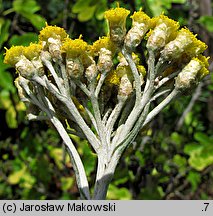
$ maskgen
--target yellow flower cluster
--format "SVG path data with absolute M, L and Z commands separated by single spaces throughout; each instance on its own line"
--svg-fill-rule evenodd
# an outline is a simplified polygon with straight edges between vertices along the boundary
M 5 53 L 4 63 L 6 64 L 10 64 L 11 66 L 15 66 L 15 65 L 20 59 L 22 55 L 23 57 L 24 51 L 24 46 L 13 46 L 9 49 L 6 49 L 6 55 Z
M 200 80 L 204 77 L 209 74 L 209 73 L 208 69 L 209 65 L 208 61 L 209 57 L 205 57 L 205 56 L 200 55 L 196 58 L 192 58 L 197 61 L 198 61 L 201 66 L 201 68 L 198 72 L 198 79 Z
M 172 40 L 176 37 L 179 26 L 178 22 L 168 18 L 168 17 L 164 15 L 160 15 L 159 17 L 154 18 L 155 27 L 151 32 L 147 42 L 147 48 L 152 50 L 154 51 L 158 51 L 162 49 L 168 42 Z
M 108 10 L 104 13 L 105 17 L 108 21 L 110 33 L 110 39 L 119 47 L 122 45 L 126 34 L 126 19 L 130 12 L 130 11 L 123 8 L 116 7 L 118 8 Z
M 31 43 L 28 47 L 22 46 L 14 46 L 9 49 L 6 49 L 6 55 L 5 53 L 4 63 L 9 64 L 12 66 L 16 66 L 15 65 L 24 55 L 27 59 L 31 60 L 37 57 L 39 57 L 40 53 L 42 49 L 42 46 L 39 44 Z
M 144 23 L 146 25 L 151 26 L 155 23 L 153 22 L 154 20 L 152 19 L 146 14 L 141 10 L 137 12 L 132 13 L 134 14 L 129 18 L 132 18 L 133 22 L 133 26 L 135 22 L 138 23 Z
M 208 67 L 208 58 L 201 56 L 200 56 L 197 58 L 195 57 L 191 59 L 191 60 L 183 69 L 178 75 L 175 81 L 175 85 L 177 89 L 185 90 L 186 89 L 190 88 L 198 83 L 202 78 L 208 74 L 208 71 L 206 67 Z
M 78 39 L 73 40 L 69 38 L 66 38 L 64 43 L 63 44 L 61 48 L 62 53 L 66 53 L 67 57 L 70 58 L 76 58 L 78 57 L 86 51 L 88 47 L 87 43 L 80 38 Z
M 185 59 L 187 58 L 192 59 L 190 58 L 195 57 L 202 53 L 207 49 L 207 45 L 201 41 L 196 38 L 196 35 L 195 35 L 186 28 L 183 28 L 179 30 L 176 38 L 172 41 L 167 44 L 161 52 L 161 57 L 162 61 L 173 61 L 178 59 L 182 60 L 182 55 Z
M 116 70 L 114 70 L 110 72 L 109 73 L 106 78 L 105 83 L 106 81 L 106 84 L 119 86 L 120 82 L 120 76 L 119 78 L 118 74 Z
M 125 9 L 126 8 L 122 8 L 118 7 L 117 8 L 111 9 L 107 11 L 104 13 L 105 17 L 108 21 L 110 26 L 121 26 L 126 23 L 126 19 L 127 17 L 130 13 L 130 11 Z
M 31 59 L 35 58 L 39 57 L 42 50 L 42 45 L 40 44 L 31 43 L 29 46 L 24 48 L 24 54 L 26 57 L 27 58 L 30 60 L 33 60 Z
M 154 17 L 152 21 L 156 26 L 157 27 L 158 25 L 162 25 L 160 24 L 165 23 L 168 29 L 167 30 L 168 33 L 170 37 L 170 41 L 171 40 L 175 38 L 177 34 L 177 30 L 178 30 L 180 26 L 179 23 L 173 20 L 162 14 L 161 15 L 155 18 Z
M 49 38 L 60 39 L 58 40 L 64 41 L 68 36 L 68 35 L 64 29 L 56 26 L 52 26 L 46 25 L 46 27 L 41 30 L 39 36 L 39 40 L 42 41 L 48 41 Z
M 105 36 L 98 39 L 98 40 L 94 42 L 92 46 L 90 48 L 90 53 L 95 56 L 98 56 L 99 52 L 101 48 L 105 48 L 109 50 L 113 53 L 116 51 L 116 47 L 114 43 L 110 40 L 110 38 L 111 37 Z
M 107 82 L 118 85 L 121 79 L 124 74 L 128 75 L 129 79 L 133 79 L 129 66 L 124 57 L 120 53 L 122 47 L 131 53 L 138 70 L 142 77 L 146 76 L 146 71 L 144 67 L 139 64 L 140 58 L 134 53 L 134 49 L 139 45 L 146 34 L 148 38 L 146 48 L 154 52 L 155 56 L 159 56 L 159 61 L 163 64 L 170 62 L 176 64 L 180 63 L 187 64 L 195 56 L 194 60 L 202 64 L 202 69 L 198 74 L 201 78 L 208 73 L 208 58 L 201 55 L 207 48 L 206 44 L 196 38 L 196 36 L 186 28 L 179 29 L 179 23 L 169 18 L 163 14 L 155 18 L 151 18 L 141 10 L 133 13 L 131 17 L 132 21 L 132 28 L 126 33 L 126 19 L 130 12 L 124 8 L 117 7 L 109 10 L 104 13 L 105 17 L 109 23 L 110 35 L 106 36 L 100 38 L 91 45 L 82 40 L 81 36 L 77 39 L 70 39 L 64 29 L 56 26 L 47 26 L 40 31 L 38 43 L 33 43 L 26 47 L 22 46 L 14 46 L 6 50 L 4 62 L 16 67 L 17 63 L 22 60 L 22 62 L 29 60 L 35 68 L 43 73 L 44 71 L 40 55 L 46 53 L 49 57 L 48 61 L 52 60 L 56 62 L 61 61 L 65 58 L 67 67 L 72 75 L 74 71 L 82 75 L 86 70 L 91 75 L 91 70 L 95 70 L 95 74 L 108 71 Z M 113 58 L 117 52 L 117 57 L 120 62 L 115 70 L 113 68 Z M 170 64 L 170 68 L 173 67 L 174 65 Z M 97 62 L 95 57 L 98 57 Z
M 188 44 L 184 44 L 187 46 L 187 54 L 190 56 L 195 56 L 199 54 L 204 52 L 207 48 L 207 45 L 203 42 L 197 39 L 195 35 L 186 28 L 182 28 L 180 31 L 180 34 L 184 35 L 190 39 L 191 41 L 192 42 Z

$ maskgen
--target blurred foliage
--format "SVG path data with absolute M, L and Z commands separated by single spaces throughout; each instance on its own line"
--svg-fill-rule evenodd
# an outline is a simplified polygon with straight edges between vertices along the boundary
M 171 9 L 172 8 L 172 4 L 176 3 L 177 4 L 181 4 L 186 3 L 186 0 L 165 0 L 161 1 L 157 0 L 147 0 L 147 4 L 148 4 L 151 10 L 153 15 L 156 16 L 161 14 L 163 10 L 164 11 L 167 12 L 167 10 Z
M 97 1 L 87 0 L 79 0 L 73 5 L 72 10 L 72 12 L 77 14 L 77 17 L 80 22 L 84 22 L 90 20 L 94 15 L 97 20 L 102 20 L 104 17 L 104 12 L 107 8 L 107 2 L 104 0 Z
M 116 6 L 116 1 L 104 0 L 95 1 L 89 0 L 49 0 L 45 1 L 37 0 L 0 0 L 0 128 L 0 199 L 78 199 L 79 195 L 75 181 L 73 169 L 68 156 L 65 152 L 60 138 L 53 129 L 47 129 L 46 123 L 38 122 L 28 122 L 25 118 L 25 105 L 19 100 L 13 81 L 16 76 L 13 70 L 3 63 L 4 47 L 9 47 L 13 45 L 26 45 L 37 40 L 37 32 L 47 23 L 64 27 L 71 37 L 77 37 L 82 33 L 85 40 L 90 43 L 107 33 L 107 25 L 103 18 L 103 12 L 108 8 Z M 107 196 L 108 199 L 213 199 L 213 136 L 212 132 L 213 124 L 213 100 L 212 96 L 213 86 L 213 74 L 204 84 L 201 96 L 187 115 L 181 129 L 177 130 L 175 125 L 190 101 L 191 96 L 184 96 L 168 107 L 157 117 L 146 131 L 142 131 L 133 144 L 124 154 L 115 174 L 114 180 L 110 186 Z M 133 11 L 142 8 L 151 16 L 155 16 L 164 13 L 174 19 L 179 21 L 181 25 L 189 25 L 190 16 L 192 8 L 188 0 L 134 0 L 132 1 L 119 1 L 120 5 Z M 96 157 L 85 140 L 71 136 L 81 155 L 90 183 L 94 184 L 96 164 Z M 194 20 L 199 29 L 205 29 L 212 41 L 213 23 L 213 16 L 203 14 Z M 209 43 L 209 55 L 212 55 L 212 47 Z
M 213 16 L 201 16 L 199 20 L 197 21 L 206 28 L 209 32 L 213 32 Z

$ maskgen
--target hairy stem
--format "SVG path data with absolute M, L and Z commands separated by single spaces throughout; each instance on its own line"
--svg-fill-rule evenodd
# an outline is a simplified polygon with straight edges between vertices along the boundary
M 31 99 L 32 103 L 36 104 L 42 111 L 46 113 L 49 119 L 53 124 L 63 140 L 65 144 L 74 167 L 77 183 L 82 198 L 85 199 L 90 199 L 89 187 L 86 175 L 83 164 L 80 157 L 69 136 L 64 128 L 62 124 L 57 118 L 55 115 L 55 111 L 54 108 L 51 103 L 47 97 L 43 95 L 42 98 L 44 102 L 43 103 L 39 100 L 36 97 L 31 91 L 28 86 L 29 85 L 23 83 L 22 87 L 29 96 Z M 41 94 L 41 90 L 40 93 Z
M 142 128 L 150 122 L 156 115 L 160 113 L 160 111 L 168 105 L 171 101 L 177 97 L 180 93 L 175 87 L 174 89 L 163 101 L 150 112 L 147 116 L 145 121 L 142 126 Z
M 111 133 L 112 135 L 113 128 L 118 118 L 125 103 L 125 101 L 121 100 L 120 100 L 113 110 L 109 117 L 107 121 L 106 128 L 106 138 L 108 143 L 110 143 Z
M 92 131 L 88 126 L 80 114 L 73 101 L 72 102 L 72 98 L 68 98 L 65 96 L 57 92 L 53 86 L 55 86 L 54 85 L 48 82 L 44 82 L 40 77 L 34 77 L 33 79 L 52 93 L 56 98 L 64 104 L 65 104 L 70 113 L 75 119 L 76 123 L 77 123 L 84 133 L 88 140 L 91 144 L 96 152 L 98 152 L 99 146 L 99 141 L 95 135 Z
M 136 66 L 132 58 L 132 55 L 129 53 L 124 49 L 122 49 L 122 53 L 124 56 L 130 67 L 133 74 L 135 83 L 136 95 L 135 107 L 137 107 L 139 105 L 141 98 L 141 79 Z
M 154 89 L 155 70 L 155 57 L 153 52 L 151 50 L 149 54 L 148 67 L 148 74 L 145 88 L 143 93 L 142 98 L 139 105 L 133 108 L 133 109 L 129 115 L 125 123 L 125 126 L 120 134 L 119 142 L 121 142 L 125 139 L 127 135 L 131 130 L 146 105 L 151 99 Z
M 102 86 L 107 75 L 107 73 L 101 73 L 101 75 L 96 88 L 95 91 L 95 95 L 97 98 L 99 94 Z

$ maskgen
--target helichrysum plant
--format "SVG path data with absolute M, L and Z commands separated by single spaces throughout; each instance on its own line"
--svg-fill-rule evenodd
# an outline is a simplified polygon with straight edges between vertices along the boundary
M 130 29 L 126 30 L 126 20 L 131 11 L 118 7 L 107 11 L 105 15 L 109 28 L 109 35 L 100 38 L 92 44 L 85 42 L 81 36 L 76 39 L 70 38 L 63 28 L 48 25 L 40 31 L 38 43 L 33 43 L 26 47 L 22 46 L 14 46 L 6 50 L 5 63 L 12 65 L 18 73 L 15 83 L 21 99 L 28 107 L 28 120 L 42 120 L 49 121 L 58 132 L 70 156 L 75 171 L 77 184 L 82 199 L 105 199 L 108 186 L 111 181 L 120 158 L 125 149 L 133 142 L 139 131 L 148 125 L 153 118 L 174 99 L 184 93 L 190 92 L 208 73 L 208 59 L 201 54 L 207 49 L 206 44 L 197 39 L 195 35 L 186 28 L 180 28 L 179 23 L 162 14 L 157 17 L 151 18 L 141 10 L 131 15 L 132 25 Z M 93 150 L 97 155 L 97 172 L 93 194 L 90 193 L 88 182 L 84 167 L 78 152 L 72 141 L 70 134 L 74 134 L 83 139 L 87 139 Z

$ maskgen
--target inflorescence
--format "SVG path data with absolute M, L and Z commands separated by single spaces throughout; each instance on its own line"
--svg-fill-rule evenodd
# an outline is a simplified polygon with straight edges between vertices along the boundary
M 100 38 L 91 45 L 84 41 L 81 36 L 76 39 L 70 38 L 63 28 L 48 25 L 40 31 L 39 41 L 28 46 L 14 46 L 6 50 L 4 62 L 14 67 L 18 73 L 18 77 L 15 82 L 20 98 L 28 105 L 28 118 L 32 120 L 45 120 L 51 122 L 57 130 L 67 148 L 75 169 L 77 182 L 82 198 L 90 199 L 89 187 L 85 171 L 79 155 L 69 135 L 73 134 L 88 140 L 98 157 L 98 167 L 93 199 L 105 199 L 107 188 L 122 153 L 135 138 L 138 133 L 166 106 L 175 98 L 182 93 L 190 92 L 208 73 L 208 57 L 203 56 L 203 52 L 207 49 L 207 45 L 201 41 L 191 32 L 186 28 L 180 28 L 179 23 L 162 14 L 157 17 L 151 18 L 141 10 L 131 15 L 132 25 L 130 29 L 126 30 L 126 20 L 131 11 L 119 7 L 105 11 L 105 17 L 108 22 L 109 34 Z M 163 100 L 159 100 L 151 106 L 149 105 L 159 97 L 163 97 Z
M 182 70 L 175 85 L 180 85 L 180 88 L 190 88 L 188 84 L 184 85 L 185 80 L 181 83 L 181 79 L 191 79 L 195 82 L 199 82 L 202 78 L 208 74 L 208 59 L 201 54 L 208 48 L 204 43 L 197 39 L 195 35 L 186 28 L 179 29 L 179 23 L 163 15 L 153 18 L 151 18 L 142 11 L 135 12 L 132 16 L 132 28 L 126 33 L 126 19 L 130 11 L 119 7 L 105 12 L 105 17 L 108 21 L 110 32 L 108 36 L 103 37 L 96 41 L 91 45 L 87 44 L 81 37 L 77 39 L 71 39 L 63 28 L 47 25 L 40 33 L 38 43 L 33 43 L 26 47 L 22 46 L 15 46 L 7 49 L 4 61 L 7 64 L 14 66 L 20 75 L 28 79 L 35 75 L 41 76 L 45 74 L 48 75 L 48 71 L 43 61 L 63 62 L 66 66 L 66 72 L 69 79 L 78 79 L 84 82 L 89 82 L 93 79 L 98 79 L 100 73 L 108 72 L 107 83 L 115 84 L 118 86 L 123 83 L 122 76 L 127 76 L 130 83 L 128 86 L 134 88 L 132 76 L 128 64 L 121 57 L 121 47 L 123 47 L 129 52 L 139 57 L 140 53 L 133 53 L 141 43 L 143 39 L 147 40 L 146 47 L 149 50 L 153 50 L 156 56 L 156 60 L 164 69 L 170 67 L 174 69 L 171 73 L 177 70 L 173 65 L 178 65 L 178 70 Z M 144 79 L 145 73 L 144 65 L 140 65 L 140 58 L 137 62 L 138 71 L 142 70 L 140 78 Z M 116 66 L 113 62 L 117 54 L 117 60 L 121 62 Z M 94 62 L 97 56 L 99 57 L 98 62 Z M 183 75 L 183 73 L 187 73 L 187 76 Z M 132 91 L 126 90 L 130 93 Z

